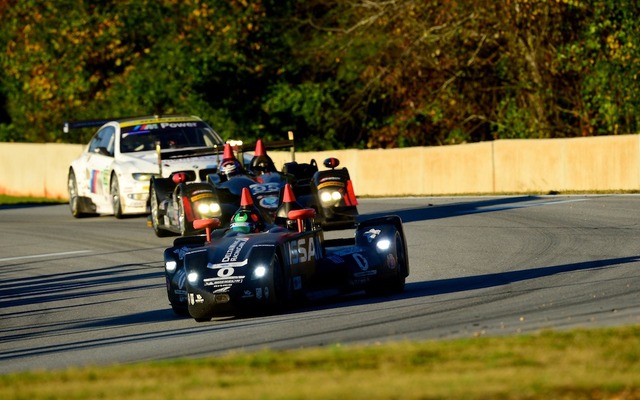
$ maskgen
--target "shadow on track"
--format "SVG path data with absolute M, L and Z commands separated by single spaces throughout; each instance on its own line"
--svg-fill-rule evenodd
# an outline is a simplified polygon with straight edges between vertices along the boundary
M 425 206 L 391 210 L 381 212 L 361 214 L 358 220 L 389 215 L 398 215 L 404 223 L 431 220 L 461 216 L 471 214 L 501 211 L 511 209 L 528 207 L 542 204 L 546 205 L 564 201 L 560 199 L 549 199 L 538 196 L 515 196 L 511 197 L 490 198 L 485 200 L 467 202 L 461 202 L 443 205 L 436 205 L 429 203 Z M 534 202 L 542 199 L 546 200 L 542 203 L 536 203 Z M 434 198 L 429 198 L 430 202 Z

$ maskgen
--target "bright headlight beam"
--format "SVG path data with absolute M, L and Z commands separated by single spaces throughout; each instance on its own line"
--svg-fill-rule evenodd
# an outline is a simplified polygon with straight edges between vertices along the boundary
M 198 279 L 198 274 L 194 272 L 192 272 L 187 275 L 187 278 L 190 283 L 195 283 Z
M 391 244 L 391 242 L 387 239 L 382 239 L 378 241 L 377 240 L 376 247 L 380 250 L 385 251 L 389 249 Z
M 259 266 L 255 268 L 254 273 L 254 277 L 259 278 L 265 277 L 267 270 L 264 266 Z
M 175 271 L 177 266 L 177 262 L 175 261 L 168 261 L 165 263 L 165 267 L 168 272 L 173 272 Z

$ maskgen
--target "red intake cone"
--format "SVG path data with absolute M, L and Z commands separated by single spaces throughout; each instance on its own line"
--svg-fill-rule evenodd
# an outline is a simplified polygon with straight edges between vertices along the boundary
M 230 144 L 228 143 L 226 143 L 224 147 L 223 160 L 233 159 L 234 157 L 234 155 Z
M 256 145 L 254 153 L 254 157 L 266 156 L 266 152 L 264 148 L 264 145 L 261 139 L 258 139 L 256 143 Z
M 240 203 L 241 207 L 252 207 L 254 204 L 249 189 L 245 187 L 242 191 L 241 197 L 241 201 Z
M 283 198 L 283 203 L 292 203 L 296 201 L 296 199 L 291 185 L 287 183 L 286 185 L 285 183 Z

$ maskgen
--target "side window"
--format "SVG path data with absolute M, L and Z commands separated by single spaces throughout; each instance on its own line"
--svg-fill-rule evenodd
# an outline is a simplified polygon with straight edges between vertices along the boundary
M 92 153 L 98 152 L 98 148 L 105 148 L 111 156 L 114 152 L 115 128 L 111 126 L 107 126 L 99 130 L 91 141 L 89 147 L 88 151 Z

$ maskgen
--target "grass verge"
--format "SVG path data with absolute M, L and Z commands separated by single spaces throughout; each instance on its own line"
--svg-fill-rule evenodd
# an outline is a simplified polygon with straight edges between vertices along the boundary
M 0 206 L 7 205 L 27 205 L 50 204 L 60 204 L 65 203 L 65 201 L 47 198 L 33 197 L 24 197 L 16 196 L 0 195 Z
M 175 399 L 251 398 L 256 399 L 580 399 L 640 399 L 640 326 L 559 332 L 545 331 L 537 334 L 505 337 L 483 337 L 457 340 L 395 343 L 370 346 L 335 346 L 291 351 L 263 351 L 197 359 L 182 359 L 100 367 L 75 368 L 61 371 L 34 371 L 0 376 L 0 398 L 5 399 Z

